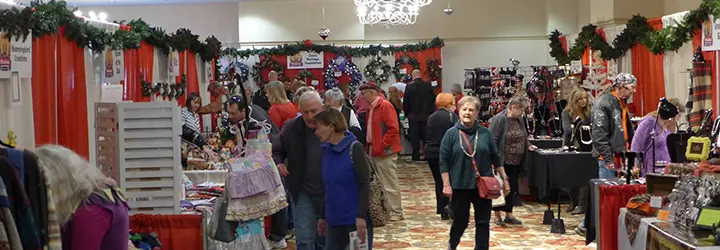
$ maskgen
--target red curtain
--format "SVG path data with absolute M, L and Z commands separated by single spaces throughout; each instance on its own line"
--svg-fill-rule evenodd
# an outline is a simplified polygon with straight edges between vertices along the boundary
M 558 38 L 560 39 L 559 40 L 561 44 L 561 46 L 566 53 L 567 53 L 569 48 L 568 49 L 567 38 L 568 37 L 562 36 Z
M 137 51 L 138 66 L 139 72 L 145 79 L 145 81 L 152 82 L 153 78 L 154 50 L 153 46 L 143 41 L 140 47 Z M 138 85 L 137 89 L 139 89 L 139 94 L 137 94 L 138 98 L 133 101 L 140 102 L 147 102 L 151 101 L 150 96 L 142 96 L 142 88 L 138 80 Z
M 200 88 L 199 83 L 197 67 L 196 58 L 196 54 L 192 52 L 189 52 L 186 54 L 187 58 L 187 94 L 195 92 L 199 93 Z M 181 105 L 182 106 L 186 105 L 184 101 Z
M 608 185 L 599 187 L 599 199 L 600 205 L 599 218 L 609 218 L 600 220 L 598 241 L 603 242 L 602 246 L 602 250 L 610 250 L 617 249 L 618 241 L 618 236 L 617 232 L 618 226 L 618 218 L 620 208 L 625 207 L 629 200 L 636 195 L 646 193 L 646 185 L 624 185 L 616 186 Z
M 718 89 L 716 82 L 718 72 L 716 71 L 717 67 L 716 55 L 717 51 L 704 51 L 702 53 L 705 61 L 711 63 L 711 69 L 713 73 L 711 74 L 712 82 L 712 107 L 715 108 L 718 101 L 716 97 Z M 698 30 L 694 35 L 692 41 L 693 50 L 699 46 L 702 46 L 702 30 Z M 718 115 L 718 111 L 714 111 L 716 117 Z
M 64 30 L 62 28 L 57 40 L 57 113 L 58 122 L 57 127 L 58 144 L 62 145 L 87 158 L 89 153 L 88 122 L 85 67 L 84 62 L 84 48 L 78 47 L 76 43 L 63 36 Z
M 121 82 L 124 87 L 124 95 L 123 100 L 138 102 L 142 100 L 142 89 L 140 79 L 139 50 L 137 49 L 124 50 L 124 64 L 125 80 Z
M 176 84 L 181 82 L 181 77 L 188 72 L 186 72 L 186 58 L 187 54 L 193 53 L 187 50 L 178 53 L 179 60 L 179 64 L 180 66 L 178 71 L 180 75 L 175 78 L 176 82 L 172 82 L 169 84 Z M 186 95 L 183 96 L 177 99 L 178 105 L 180 106 L 184 106 L 185 104 L 186 99 Z
M 431 59 L 437 59 L 442 66 L 442 59 L 441 48 L 431 48 L 418 52 L 398 52 L 394 54 L 395 60 L 399 60 L 401 57 L 405 56 L 413 58 L 417 60 L 420 64 L 420 69 L 422 73 L 422 80 L 430 82 L 430 78 L 427 72 L 427 61 Z M 436 89 L 436 93 L 442 93 L 442 79 L 437 80 L 438 85 Z M 413 69 L 411 65 L 404 65 L 403 68 L 407 69 L 409 75 Z M 395 79 L 395 76 L 390 76 L 390 79 Z
M 652 54 L 645 45 L 637 44 L 632 47 L 632 71 L 638 81 L 637 91 L 633 98 L 635 105 L 639 109 L 636 115 L 643 116 L 655 109 L 660 98 L 665 96 L 663 60 L 663 54 L 656 55 Z M 657 18 L 648 20 L 649 25 L 655 30 L 662 30 L 662 22 L 661 18 Z
M 198 215 L 161 215 L 137 214 L 130 217 L 130 230 L 134 232 L 143 233 L 149 233 L 153 232 L 157 233 L 158 238 L 162 245 L 164 250 L 193 250 L 202 249 L 203 236 L 202 227 L 202 217 Z
M 57 111 L 56 78 L 55 52 L 57 35 L 53 34 L 34 39 L 32 46 L 32 86 L 33 90 L 32 95 L 33 112 L 35 139 L 35 145 L 38 146 L 45 144 L 56 144 L 58 141 L 57 128 L 58 122 Z M 85 100 L 85 96 L 81 99 Z

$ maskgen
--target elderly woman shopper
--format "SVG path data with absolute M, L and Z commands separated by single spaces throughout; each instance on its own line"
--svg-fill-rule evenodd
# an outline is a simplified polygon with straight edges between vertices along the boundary
M 326 236 L 326 242 L 325 249 L 346 249 L 350 243 L 348 236 L 350 232 L 357 231 L 359 238 L 363 239 L 367 236 L 369 247 L 372 243 L 372 227 L 370 223 L 368 210 L 369 202 L 370 169 L 367 155 L 364 147 L 353 134 L 347 131 L 348 127 L 343 115 L 337 109 L 327 108 L 313 118 L 316 125 L 315 133 L 323 144 L 322 167 L 322 178 L 325 189 L 325 203 L 324 212 L 318 222 L 318 233 Z
M 103 174 L 100 169 L 92 165 L 74 152 L 61 146 L 53 145 L 47 145 L 33 151 L 37 155 L 42 169 L 46 174 L 48 190 L 52 190 L 53 203 L 55 207 L 59 225 L 62 229 L 62 249 L 105 250 L 128 250 L 128 240 L 129 224 L 128 207 L 115 181 Z
M 339 88 L 333 88 L 325 92 L 325 102 L 326 106 L 334 108 L 340 111 L 350 127 L 355 127 L 359 129 L 361 128 L 360 124 L 355 113 L 353 109 L 345 105 L 345 97 L 343 93 Z
M 444 196 L 442 192 L 443 184 L 440 172 L 439 161 L 439 153 L 441 141 L 447 130 L 454 126 L 457 122 L 459 118 L 455 113 L 455 100 L 452 94 L 446 93 L 439 93 L 436 98 L 436 102 L 437 110 L 429 116 L 427 126 L 428 139 L 425 143 L 424 152 L 425 160 L 427 160 L 435 183 L 436 205 L 436 213 L 441 215 L 441 220 L 446 220 L 450 219 L 450 215 L 445 211 L 445 207 L 449 204 L 448 198 Z
M 507 104 L 507 109 L 503 111 L 491 118 L 489 128 L 493 136 L 494 142 L 502 161 L 510 186 L 510 193 L 505 196 L 505 206 L 493 208 L 495 216 L 495 224 L 500 225 L 511 224 L 518 225 L 523 223 L 513 216 L 513 208 L 515 204 L 515 200 L 519 193 L 519 175 L 522 169 L 522 161 L 527 150 L 534 151 L 537 147 L 529 143 L 526 127 L 526 122 L 523 115 L 530 102 L 525 97 L 512 97 Z M 504 211 L 507 215 L 503 221 L 500 211 Z
M 460 121 L 446 132 L 441 142 L 439 158 L 440 170 L 443 181 L 443 193 L 451 199 L 454 216 L 450 232 L 449 249 L 456 249 L 469 222 L 470 203 L 474 208 L 475 230 L 475 249 L 489 249 L 489 230 L 490 212 L 492 204 L 492 200 L 480 198 L 477 189 L 476 175 L 485 176 L 493 176 L 493 167 L 504 180 L 505 192 L 509 191 L 508 187 L 507 176 L 502 164 L 502 156 L 499 154 L 490 131 L 477 122 L 480 106 L 479 100 L 471 95 L 460 99 L 459 106 Z

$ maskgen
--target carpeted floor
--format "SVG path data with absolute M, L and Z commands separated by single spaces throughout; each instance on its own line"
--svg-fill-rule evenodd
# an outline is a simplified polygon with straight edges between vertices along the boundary
M 398 174 L 402 190 L 404 211 L 406 220 L 392 223 L 384 227 L 376 228 L 375 232 L 373 249 L 433 249 L 437 250 L 446 249 L 450 225 L 450 221 L 441 221 L 439 215 L 435 214 L 435 201 L 433 180 L 427 164 L 407 164 L 402 158 L 398 162 Z M 582 219 L 582 215 L 573 216 L 568 213 L 562 215 L 566 228 L 567 234 L 550 234 L 550 225 L 542 225 L 543 213 L 547 208 L 541 204 L 525 202 L 524 206 L 515 208 L 515 216 L 523 222 L 523 226 L 497 226 L 491 222 L 491 237 L 490 241 L 491 249 L 595 249 L 595 243 L 588 247 L 584 245 L 584 239 L 574 233 L 574 229 Z M 460 249 L 473 249 L 474 243 L 474 226 L 471 222 L 461 242 Z M 289 249 L 295 249 L 294 243 L 289 241 Z

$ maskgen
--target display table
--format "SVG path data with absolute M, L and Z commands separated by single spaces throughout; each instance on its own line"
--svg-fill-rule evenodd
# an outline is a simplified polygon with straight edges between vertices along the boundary
M 628 227 L 626 218 L 629 216 L 639 216 L 628 212 L 626 208 L 621 208 L 618 220 L 618 249 L 628 250 L 661 249 L 718 249 L 719 247 L 713 245 L 713 241 L 712 237 L 703 239 L 696 238 L 689 229 L 667 221 L 663 221 L 653 217 L 641 218 L 636 231 L 633 242 L 630 241 L 627 229 L 635 226 Z
M 628 201 L 633 197 L 637 195 L 646 193 L 646 185 L 634 184 L 627 185 L 624 180 L 594 179 L 590 181 L 590 192 L 584 224 L 587 231 L 586 236 L 586 245 L 596 240 L 598 249 L 609 250 L 617 249 L 618 242 L 617 231 L 618 224 L 615 218 L 619 217 L 620 209 L 625 207 Z
M 525 159 L 528 164 L 528 168 L 530 180 L 530 185 L 537 188 L 538 199 L 547 200 L 547 196 L 550 190 L 556 190 L 586 186 L 590 180 L 598 177 L 598 161 L 588 152 L 569 152 L 555 151 L 537 150 L 529 153 L 529 156 Z
M 560 138 L 552 138 L 550 139 L 530 139 L 530 144 L 534 145 L 541 149 L 553 149 L 562 148 L 562 139 Z
M 183 175 L 184 174 L 196 185 L 209 182 L 212 183 L 225 183 L 227 176 L 228 170 L 190 170 L 188 171 L 183 171 Z

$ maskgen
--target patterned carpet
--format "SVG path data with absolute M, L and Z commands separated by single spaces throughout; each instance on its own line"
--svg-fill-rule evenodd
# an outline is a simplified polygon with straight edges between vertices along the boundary
M 392 223 L 384 227 L 375 229 L 374 244 L 373 249 L 446 249 L 450 225 L 450 221 L 441 221 L 439 215 L 435 215 L 435 200 L 432 176 L 426 163 L 418 164 L 407 164 L 402 157 L 398 162 L 398 174 L 402 190 L 404 211 L 406 220 Z M 530 250 L 539 249 L 595 249 L 594 243 L 589 246 L 584 246 L 584 239 L 574 233 L 574 229 L 582 219 L 582 215 L 573 216 L 568 213 L 562 215 L 566 228 L 567 233 L 563 235 L 557 234 L 550 234 L 550 225 L 542 225 L 543 213 L 547 208 L 541 204 L 525 202 L 524 206 L 515 208 L 515 216 L 523 222 L 523 226 L 497 226 L 491 222 L 491 238 L 490 243 L 491 249 L 526 249 Z M 464 235 L 459 249 L 473 249 L 474 243 L 474 227 L 471 211 L 471 222 Z M 295 249 L 294 243 L 290 242 L 288 249 Z

